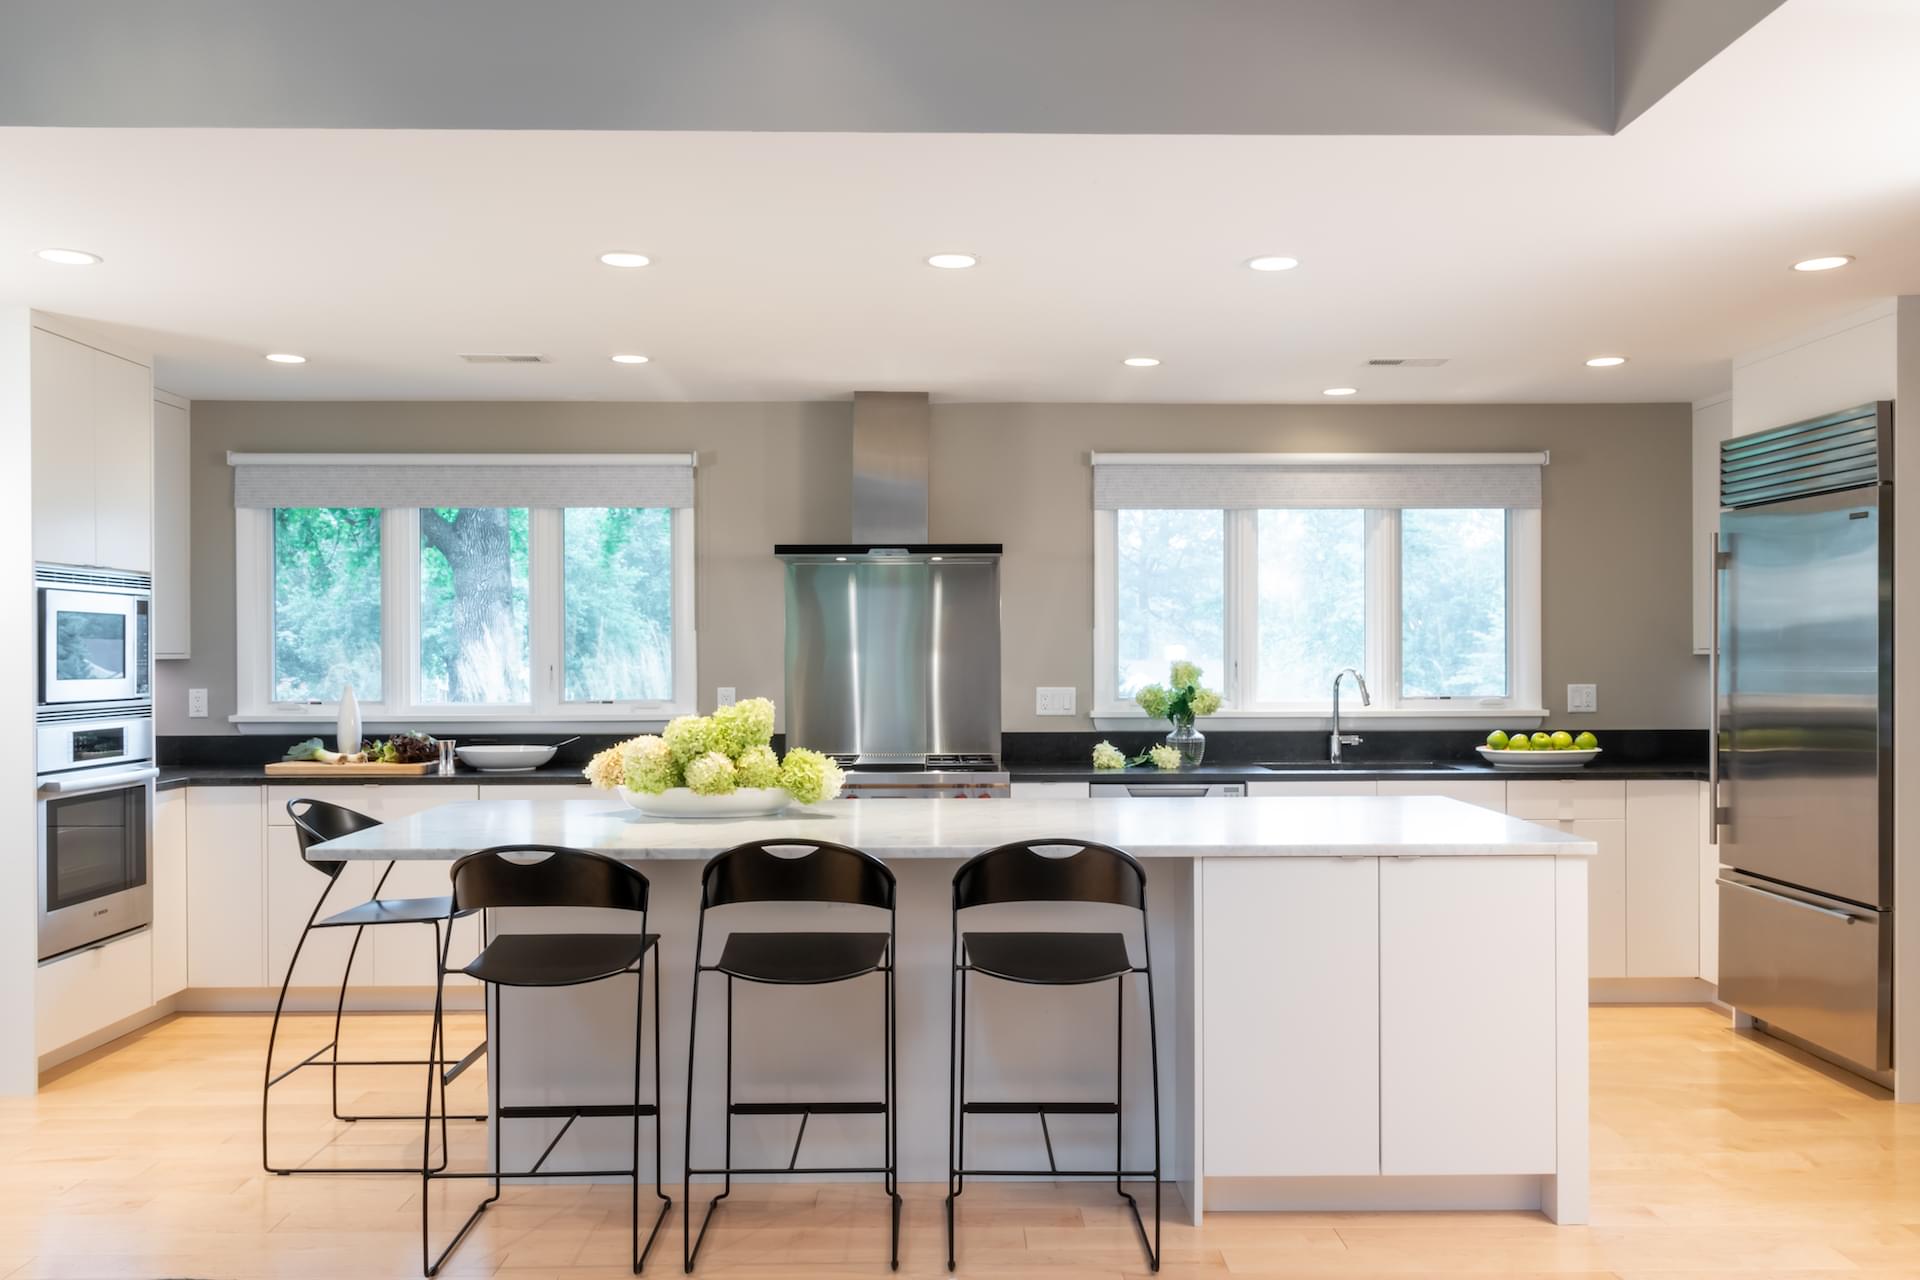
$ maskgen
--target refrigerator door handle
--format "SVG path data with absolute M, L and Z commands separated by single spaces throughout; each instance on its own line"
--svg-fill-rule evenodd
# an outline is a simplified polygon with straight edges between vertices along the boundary
M 1771 892 L 1753 885 L 1721 877 L 1717 880 L 1718 886 L 1741 890 L 1790 906 L 1802 908 L 1843 922 L 1850 925 L 1862 922 L 1862 917 L 1850 912 L 1826 907 L 1794 897 Z
M 1709 817 L 1707 837 L 1710 846 L 1718 846 L 1721 826 L 1727 821 L 1728 813 L 1721 803 L 1720 754 L 1720 623 L 1722 573 L 1729 561 L 1728 553 L 1721 549 L 1720 534 L 1710 534 L 1710 628 L 1708 652 L 1709 698 Z

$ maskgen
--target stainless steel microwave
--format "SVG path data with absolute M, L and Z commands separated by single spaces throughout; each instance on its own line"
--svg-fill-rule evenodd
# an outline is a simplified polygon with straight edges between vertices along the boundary
M 151 578 L 147 574 L 40 564 L 36 570 L 40 651 L 39 702 L 43 707 L 83 703 L 116 703 L 150 701 L 150 634 Z

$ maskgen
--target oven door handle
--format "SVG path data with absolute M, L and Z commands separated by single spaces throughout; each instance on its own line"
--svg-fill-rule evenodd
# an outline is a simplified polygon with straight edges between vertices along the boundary
M 152 781 L 158 777 L 160 771 L 157 766 L 104 774 L 84 774 L 47 780 L 38 785 L 41 796 L 69 795 L 123 788 Z

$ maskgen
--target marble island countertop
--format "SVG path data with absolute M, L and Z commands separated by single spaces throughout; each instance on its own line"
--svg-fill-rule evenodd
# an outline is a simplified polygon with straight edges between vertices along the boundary
M 535 790 L 525 798 L 451 802 L 314 848 L 313 856 L 325 858 L 447 860 L 487 846 L 520 843 L 565 845 L 628 859 L 704 859 L 742 842 L 765 839 L 826 840 L 847 844 L 883 858 L 961 858 L 1015 840 L 1070 836 L 1111 844 L 1144 859 L 1247 856 L 1421 857 L 1511 855 L 1592 856 L 1596 844 L 1558 830 L 1450 799 L 1433 797 L 1233 798 L 1171 798 L 1144 805 L 1085 799 L 1007 800 L 933 799 L 840 800 L 763 819 L 667 820 L 645 817 L 615 799 L 540 799 Z

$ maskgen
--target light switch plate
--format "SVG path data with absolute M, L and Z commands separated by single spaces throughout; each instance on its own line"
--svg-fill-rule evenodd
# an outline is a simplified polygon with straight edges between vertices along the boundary
M 1065 687 L 1036 687 L 1036 715 L 1058 715 L 1063 716 L 1076 714 L 1076 688 L 1071 686 Z
M 193 718 L 205 718 L 209 715 L 208 706 L 208 690 L 201 688 L 188 690 L 188 717 Z
M 723 686 L 717 688 L 716 705 L 721 707 L 733 705 L 737 700 L 735 687 Z
M 1568 684 L 1566 704 L 1568 713 L 1591 713 L 1597 711 L 1597 686 L 1593 684 Z

